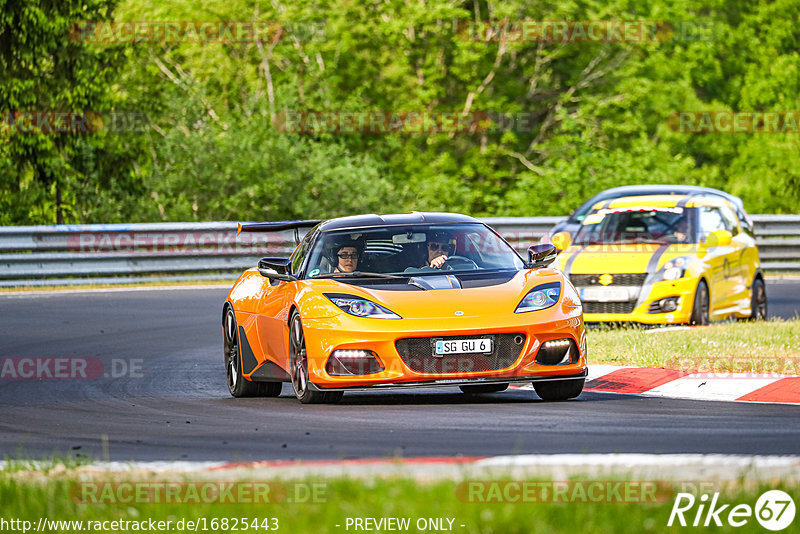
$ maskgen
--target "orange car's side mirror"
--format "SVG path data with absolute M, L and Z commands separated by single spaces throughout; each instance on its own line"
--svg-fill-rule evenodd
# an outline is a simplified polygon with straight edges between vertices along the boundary
M 275 258 L 267 257 L 261 259 L 258 263 L 258 270 L 261 275 L 271 280 L 286 281 L 293 281 L 298 279 L 289 273 L 290 261 L 288 258 Z
M 534 245 L 528 248 L 528 263 L 527 267 L 531 269 L 536 269 L 548 266 L 555 261 L 558 251 L 553 245 L 545 244 L 538 245 Z

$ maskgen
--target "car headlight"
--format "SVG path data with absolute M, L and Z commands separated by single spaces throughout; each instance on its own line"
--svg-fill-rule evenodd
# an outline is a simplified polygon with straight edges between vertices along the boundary
M 359 317 L 364 317 L 390 319 L 400 319 L 401 317 L 390 310 L 365 298 L 346 294 L 325 294 L 325 296 L 333 302 L 339 308 L 349 314 Z
M 682 278 L 689 266 L 691 258 L 687 256 L 672 259 L 664 264 L 655 275 L 654 281 L 665 281 L 676 280 Z
M 533 311 L 537 311 L 545 309 L 554 305 L 558 302 L 561 290 L 561 284 L 558 282 L 553 282 L 535 287 L 524 297 L 516 308 L 515 313 L 523 313 Z

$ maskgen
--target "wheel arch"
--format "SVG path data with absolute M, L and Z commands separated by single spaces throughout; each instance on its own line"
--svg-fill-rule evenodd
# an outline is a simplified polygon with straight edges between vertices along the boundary
M 711 285 L 708 280 L 705 273 L 698 276 L 698 280 L 695 289 L 694 296 L 696 296 L 698 289 L 701 283 L 705 283 L 707 290 L 709 294 L 709 306 L 711 302 Z
M 290 306 L 289 311 L 287 315 L 286 322 L 287 327 L 290 328 L 291 326 L 291 322 L 292 318 L 295 313 L 300 313 L 299 308 L 297 304 L 293 302 Z
M 222 308 L 221 322 L 224 326 L 225 317 L 229 309 L 235 312 L 233 305 L 230 301 L 226 300 Z

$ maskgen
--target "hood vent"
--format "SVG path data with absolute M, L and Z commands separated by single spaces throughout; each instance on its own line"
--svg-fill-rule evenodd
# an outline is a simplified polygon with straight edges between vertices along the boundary
M 410 277 L 408 283 L 424 290 L 455 289 L 461 289 L 461 284 L 458 278 L 452 275 L 429 275 L 431 276 Z

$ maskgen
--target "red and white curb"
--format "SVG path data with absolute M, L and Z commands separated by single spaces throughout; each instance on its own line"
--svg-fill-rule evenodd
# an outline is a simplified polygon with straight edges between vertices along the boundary
M 644 395 L 697 400 L 736 401 L 789 404 L 800 404 L 800 376 L 744 373 L 699 373 L 670 369 L 630 367 L 621 367 L 605 365 L 590 366 L 584 391 Z

